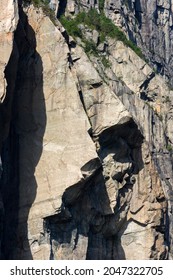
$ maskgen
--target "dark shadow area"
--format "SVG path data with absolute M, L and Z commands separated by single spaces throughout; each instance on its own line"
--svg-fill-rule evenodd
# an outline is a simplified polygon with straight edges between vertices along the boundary
M 103 167 L 98 168 L 97 171 L 86 181 L 82 179 L 80 183 L 70 187 L 64 192 L 62 206 L 60 212 L 53 216 L 45 218 L 45 232 L 49 234 L 50 244 L 52 249 L 50 259 L 54 259 L 54 256 L 59 259 L 72 259 L 77 256 L 79 259 L 84 256 L 88 260 L 125 260 L 126 256 L 121 241 L 121 236 L 126 228 L 129 198 L 132 194 L 133 188 L 135 181 L 134 174 L 138 174 L 140 170 L 144 167 L 142 156 L 141 146 L 143 142 L 143 137 L 135 122 L 132 120 L 127 123 L 110 128 L 104 131 L 100 136 L 100 160 L 112 153 L 115 153 L 114 160 L 118 162 L 125 163 L 132 162 L 132 168 L 125 172 L 129 172 L 124 186 L 119 190 L 117 202 L 113 213 L 110 204 L 110 200 L 107 189 L 105 177 L 103 175 Z M 82 246 L 83 238 L 87 244 L 87 248 Z M 121 176 L 124 177 L 125 173 L 121 173 Z
M 147 89 L 149 84 L 154 77 L 155 77 L 155 73 L 154 72 L 150 74 L 147 78 L 140 86 L 140 90 L 146 90 Z
M 135 17 L 138 22 L 138 25 L 141 30 L 142 22 L 142 9 L 140 0 L 135 0 L 134 6 L 135 10 Z
M 103 167 L 98 168 L 97 170 L 87 181 L 83 180 L 79 183 L 68 188 L 64 193 L 62 206 L 60 212 L 53 216 L 45 218 L 45 232 L 49 234 L 51 249 L 52 247 L 50 259 L 54 259 L 54 256 L 59 259 L 72 259 L 77 256 L 79 258 L 84 257 L 88 260 L 126 260 L 125 253 L 121 241 L 121 231 L 126 227 L 129 199 L 132 194 L 134 182 L 133 174 L 137 174 L 143 167 L 143 163 L 141 151 L 141 146 L 143 141 L 143 137 L 134 121 L 129 121 L 128 123 L 107 129 L 100 136 L 100 143 L 101 147 L 99 155 L 101 160 L 108 155 L 115 152 L 114 160 L 118 162 L 125 163 L 132 162 L 132 168 L 128 170 L 129 174 L 126 178 L 126 183 L 118 192 L 117 204 L 112 212 L 105 178 L 103 174 Z M 83 240 L 87 243 L 87 247 L 82 247 Z M 121 172 L 123 178 L 125 174 Z
M 71 187 L 71 192 L 68 191 L 65 196 L 67 197 L 62 205 L 61 211 L 59 214 L 45 218 L 45 231 L 49 233 L 50 239 L 50 244 L 54 244 L 54 250 L 58 252 L 57 255 L 62 254 L 63 259 L 69 259 L 73 258 L 73 254 L 76 255 L 86 255 L 86 259 L 97 259 L 98 256 L 96 254 L 91 257 L 87 251 L 92 250 L 91 246 L 94 235 L 101 234 L 103 241 L 104 239 L 103 235 L 101 232 L 103 226 L 105 222 L 105 218 L 103 212 L 104 208 L 110 211 L 110 203 L 105 186 L 103 177 L 101 169 L 98 169 L 95 174 L 94 177 L 89 179 L 87 183 L 83 186 L 79 184 L 80 193 L 79 196 L 75 198 L 75 202 L 73 199 L 73 194 L 76 196 L 76 186 Z M 82 238 L 89 238 L 88 247 L 85 252 L 81 242 L 77 242 Z M 106 252 L 100 255 L 101 259 L 108 259 Z M 50 258 L 53 259 L 53 253 Z M 68 200 L 67 196 L 70 196 Z
M 129 38 L 129 40 L 131 40 L 136 46 L 137 44 L 136 37 L 136 33 L 133 32 L 129 27 L 128 25 L 127 28 L 128 32 L 127 30 Z
M 1 134 L 2 140 L 1 144 L 0 151 L 2 162 L 2 170 L 0 184 L 0 191 L 2 196 L 3 210 L 3 217 L 1 227 L 1 237 L 2 241 L 1 254 L 1 259 L 6 258 L 4 251 L 4 245 L 5 239 L 7 239 L 6 235 L 10 232 L 11 236 L 9 236 L 8 244 L 13 248 L 16 237 L 14 229 L 17 224 L 17 218 L 14 212 L 14 208 L 16 211 L 16 205 L 18 205 L 18 191 L 14 192 L 13 193 L 12 189 L 18 190 L 18 138 L 14 137 L 14 133 L 13 126 L 10 126 L 11 119 L 13 112 L 12 106 L 17 73 L 18 57 L 18 53 L 16 45 L 14 41 L 12 52 L 8 63 L 6 67 L 4 72 L 7 83 L 5 101 L 0 105 L 1 127 Z M 13 161 L 13 167 L 12 163 Z
M 46 124 L 46 113 L 43 89 L 43 71 L 42 60 L 39 54 L 36 50 L 36 38 L 34 30 L 28 23 L 27 17 L 23 11 L 21 6 L 19 6 L 19 16 L 20 18 L 17 29 L 15 32 L 14 39 L 19 57 L 18 61 L 17 74 L 14 91 L 11 88 L 11 84 L 14 80 L 14 76 L 12 70 L 16 65 L 14 60 L 6 67 L 6 78 L 8 83 L 7 92 L 7 96 L 3 106 L 9 102 L 9 98 L 13 95 L 12 107 L 10 119 L 10 126 L 8 138 L 4 141 L 2 151 L 3 172 L 2 177 L 1 184 L 5 213 L 3 231 L 2 249 L 3 255 L 3 259 L 32 259 L 28 237 L 28 217 L 30 209 L 35 199 L 37 191 L 37 184 L 34 173 L 42 152 L 43 140 Z
M 63 14 L 64 16 L 65 12 L 67 4 L 67 0 L 59 0 L 59 5 L 57 13 L 57 18 L 60 18 Z
M 120 137 L 125 140 L 131 149 L 138 147 L 141 147 L 142 141 L 143 143 L 144 138 L 141 133 L 136 123 L 131 119 L 123 124 L 118 124 L 107 129 L 103 131 L 101 135 L 99 137 L 100 146 L 104 148 L 106 146 L 110 145 L 114 145 L 116 139 Z

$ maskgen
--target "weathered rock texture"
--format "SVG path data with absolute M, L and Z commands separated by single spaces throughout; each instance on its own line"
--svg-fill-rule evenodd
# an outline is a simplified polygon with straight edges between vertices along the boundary
M 104 10 L 106 15 L 127 34 L 129 38 L 139 46 L 143 51 L 151 66 L 155 68 L 157 72 L 165 76 L 168 82 L 173 85 L 172 75 L 173 76 L 172 68 L 173 70 L 173 59 L 172 55 L 173 51 L 173 38 L 172 34 L 173 24 L 173 3 L 169 0 L 154 0 L 150 1 L 140 0 L 104 0 Z M 67 0 L 65 5 L 66 15 L 71 14 L 72 15 L 80 10 L 87 10 L 91 8 L 99 9 L 99 1 L 90 0 L 92 1 L 83 0 L 79 1 L 75 0 Z M 57 1 L 59 3 L 65 1 Z
M 1 9 L 0 18 L 0 156 L 1 154 L 2 141 L 8 136 L 9 130 L 9 126 L 11 111 L 11 101 L 12 99 L 15 80 L 16 70 L 16 66 L 12 65 L 12 61 L 14 57 L 15 50 L 14 39 L 13 41 L 14 34 L 18 21 L 18 7 L 17 3 L 12 0 L 2 0 L 0 5 Z M 3 227 L 4 211 L 4 207 L 1 195 L 1 189 L 0 192 L 0 255 L 1 253 L 1 243 Z M 2 166 L 1 155 L 0 158 L 0 180 L 2 173 Z M 14 77 L 7 77 L 7 73 L 11 73 Z M 17 62 L 17 54 L 16 54 L 13 62 Z M 8 84 L 9 80 L 11 83 L 10 87 Z M 2 104 L 3 100 L 5 102 Z
M 171 84 L 173 84 L 173 79 L 172 81 L 173 74 L 172 69 L 173 63 L 173 59 L 172 55 L 173 51 L 173 10 L 173 5 L 172 1 L 168 0 L 154 0 L 150 1 L 140 0 L 105 0 L 105 14 L 109 17 L 128 34 L 129 38 L 138 44 L 143 50 L 150 63 L 155 66 L 155 69 L 161 74 L 166 76 Z
M 112 69 L 107 71 L 110 83 L 110 87 L 108 87 L 97 78 L 95 82 L 95 86 L 88 86 L 88 79 L 91 70 L 87 73 L 83 71 L 83 67 L 90 69 L 86 65 L 86 55 L 80 55 L 80 59 L 74 62 L 79 83 L 81 86 L 81 91 L 87 114 L 91 121 L 93 132 L 93 137 L 97 144 L 98 153 L 102 163 L 106 189 L 109 199 L 109 209 L 106 209 L 106 219 L 103 229 L 104 234 L 114 236 L 114 241 L 119 240 L 118 245 L 112 245 L 115 251 L 112 256 L 114 259 L 123 258 L 133 259 L 144 258 L 165 258 L 167 257 L 163 234 L 164 229 L 166 225 L 166 205 L 165 198 L 161 182 L 155 178 L 158 178 L 157 171 L 154 166 L 154 159 L 150 155 L 150 151 L 155 155 L 166 146 L 163 129 L 157 112 L 158 108 L 157 100 L 158 96 L 152 101 L 152 106 L 145 102 L 141 96 L 139 87 L 146 82 L 146 94 L 150 92 L 147 80 L 152 72 L 151 68 L 144 62 L 132 51 L 119 42 L 114 45 L 110 41 L 110 47 L 109 52 L 111 55 Z M 128 114 L 124 115 L 122 105 L 118 99 L 114 102 L 115 93 L 119 95 L 126 107 L 133 115 L 135 121 L 130 120 Z M 153 80 L 158 80 L 154 84 L 163 88 L 163 79 L 154 75 Z M 158 245 L 158 240 L 161 242 L 158 249 L 152 251 L 152 246 Z M 118 58 L 119 63 L 114 63 L 115 56 L 120 56 L 122 61 Z M 127 79 L 127 69 L 134 74 Z M 93 68 L 92 77 L 99 76 Z M 137 250 L 133 251 L 131 247 L 135 244 Z M 152 224 L 159 220 L 160 226 Z M 149 240 L 148 244 L 143 245 L 144 240 Z M 122 86 L 121 78 L 127 84 Z M 160 128 L 154 126 L 154 118 L 157 124 Z M 118 122 L 116 123 L 111 123 L 112 118 Z M 105 130 L 105 113 L 107 126 Z M 79 55 L 80 51 L 76 47 L 76 51 Z M 91 248 L 91 252 L 90 258 L 94 254 Z M 148 205 L 153 205 L 149 211 Z M 92 243 L 95 247 L 96 239 Z M 134 123 L 138 123 L 139 129 Z M 113 91 L 109 91 L 111 86 Z M 168 150 L 164 152 L 168 155 Z M 165 192 L 169 189 L 165 187 Z M 120 116 L 123 112 L 123 118 Z M 151 114 L 151 120 L 148 114 Z M 159 96 L 160 90 L 157 91 Z M 143 256 L 140 255 L 142 250 Z M 143 140 L 142 133 L 145 138 Z M 161 153 L 161 156 L 166 156 Z M 159 191 L 158 195 L 155 192 Z
M 163 78 L 152 70 L 147 63 L 140 58 L 130 49 L 117 40 L 108 40 L 107 45 L 110 67 L 105 69 L 98 58 L 86 55 L 84 51 L 66 32 L 58 21 L 55 26 L 42 10 L 30 5 L 23 6 L 19 2 L 19 22 L 16 29 L 18 16 L 13 13 L 11 27 L 11 47 L 6 58 L 3 55 L 1 72 L 3 81 L 7 84 L 2 91 L 2 103 L 0 109 L 0 129 L 2 145 L 1 155 L 2 159 L 2 169 L 0 205 L 0 237 L 2 241 L 1 259 L 165 259 L 172 258 L 173 251 L 172 236 L 173 231 L 172 218 L 173 195 L 172 152 L 173 139 L 172 130 L 172 110 L 173 106 L 172 93 Z M 76 13 L 78 7 L 75 1 L 65 1 L 65 7 L 60 0 L 56 13 Z M 80 1 L 81 5 L 87 9 L 92 6 L 98 9 L 98 1 Z M 7 5 L 2 6 L 2 12 L 6 13 Z
M 13 36 L 18 20 L 18 8 L 17 3 L 16 3 L 12 0 L 7 0 L 9 1 L 2 0 L 1 3 L 0 25 L 0 97 L 1 103 L 4 98 L 5 98 L 6 90 L 7 83 L 4 75 L 4 71 L 5 67 L 8 63 L 12 51 L 13 45 Z

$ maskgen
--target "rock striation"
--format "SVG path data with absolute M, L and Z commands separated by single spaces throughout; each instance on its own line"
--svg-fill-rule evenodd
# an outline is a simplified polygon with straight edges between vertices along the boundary
M 0 122 L 1 154 L 0 169 L 1 173 L 0 190 L 0 221 L 1 259 L 8 259 L 123 259 L 171 259 L 173 254 L 173 233 L 172 214 L 173 200 L 172 147 L 173 143 L 172 124 L 172 110 L 173 106 L 172 91 L 162 76 L 157 74 L 152 68 L 131 49 L 118 40 L 107 38 L 105 42 L 99 44 L 99 33 L 88 29 L 83 31 L 94 40 L 99 50 L 109 58 L 109 68 L 104 66 L 99 56 L 87 55 L 78 38 L 70 38 L 58 20 L 52 22 L 42 9 L 27 3 L 8 1 L 10 5 L 0 4 L 3 16 L 0 18 L 4 47 L 0 62 L 1 88 Z M 56 13 L 74 16 L 81 8 L 87 11 L 91 7 L 100 10 L 98 1 L 58 1 L 57 7 L 53 6 Z M 105 12 L 126 31 L 128 21 L 122 24 L 125 8 L 131 9 L 129 15 L 133 17 L 133 8 L 137 6 L 134 1 L 123 2 L 123 12 L 118 10 L 122 2 L 105 0 Z M 163 62 L 161 67 L 165 70 L 169 66 L 165 57 L 161 55 Z M 158 6 L 164 6 L 167 1 L 157 1 Z M 9 21 L 2 22 L 9 14 Z M 52 5 L 56 5 L 56 1 L 51 1 Z M 156 60 L 152 56 L 151 64 Z M 129 22 L 129 31 L 132 26 Z
M 127 34 L 128 37 L 140 47 L 148 60 L 149 64 L 154 67 L 156 71 L 162 75 L 164 75 L 167 80 L 172 86 L 172 66 L 173 62 L 172 53 L 173 44 L 172 39 L 173 13 L 173 8 L 172 1 L 168 0 L 155 0 L 151 1 L 139 0 L 118 0 L 92 1 L 83 0 L 79 1 L 75 0 L 68 0 L 66 4 L 66 14 L 72 15 L 80 10 L 87 10 L 91 8 L 94 8 L 98 10 L 103 9 L 107 17 L 108 17 Z
M 121 0 L 105 0 L 105 11 L 106 15 L 112 19 L 116 25 L 120 26 L 128 35 L 131 40 L 141 47 L 149 61 L 150 65 L 154 66 L 157 71 L 166 77 L 169 83 L 173 84 L 172 77 L 172 65 L 173 61 L 172 54 L 173 43 L 172 38 L 173 16 L 173 5 L 172 1 L 168 0 L 155 0 L 151 1 L 139 0 L 127 0 L 129 1 Z

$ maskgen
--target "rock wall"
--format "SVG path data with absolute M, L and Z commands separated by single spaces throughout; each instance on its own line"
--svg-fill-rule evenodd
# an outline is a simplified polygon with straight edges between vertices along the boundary
M 18 20 L 18 8 L 17 3 L 12 0 L 5 1 L 3 0 L 1 2 L 2 11 L 0 17 L 0 74 L 0 96 L 1 104 L 5 96 L 7 83 L 3 73 L 6 65 L 7 65 L 13 48 L 13 36 Z
M 164 76 L 171 85 L 173 84 L 172 78 L 173 74 L 172 70 L 173 62 L 172 54 L 173 52 L 172 30 L 173 24 L 173 3 L 169 0 L 154 0 L 150 1 L 140 0 L 104 0 L 104 11 L 107 17 L 108 17 L 127 34 L 127 36 L 141 48 L 151 66 L 154 67 L 157 72 Z M 91 8 L 96 8 L 99 12 L 99 1 L 86 1 L 68 0 L 66 3 L 66 15 L 71 14 L 72 15 L 80 10 L 88 10 Z
M 104 68 L 99 59 L 92 55 L 88 57 L 74 39 L 69 37 L 64 29 L 58 21 L 52 23 L 42 10 L 31 5 L 22 6 L 19 1 L 19 23 L 12 28 L 11 52 L 3 66 L 1 75 L 5 71 L 5 78 L 7 85 L 3 94 L 0 119 L 3 138 L 2 149 L 2 167 L 0 213 L 1 238 L 2 242 L 1 259 L 167 259 L 172 257 L 172 159 L 172 107 L 173 102 L 170 89 L 162 77 L 158 75 L 140 58 L 129 48 L 116 40 L 108 40 L 108 47 L 110 67 Z M 97 1 L 81 1 L 82 6 L 98 5 Z M 77 7 L 74 1 L 67 1 L 70 6 Z M 75 13 L 74 9 L 67 8 L 67 13 Z M 2 6 L 5 15 L 8 5 Z M 62 2 L 58 2 L 62 9 Z M 18 15 L 15 20 L 17 24 Z
M 0 180 L 2 173 L 2 165 L 1 154 L 2 142 L 7 136 L 9 132 L 9 126 L 11 111 L 11 102 L 13 97 L 14 83 L 15 83 L 16 67 L 12 67 L 12 59 L 13 61 L 15 51 L 16 51 L 13 38 L 14 36 L 14 32 L 16 28 L 18 21 L 18 5 L 15 1 L 11 0 L 2 0 L 0 5 L 1 9 L 0 18 Z M 4 205 L 2 199 L 1 192 L 0 188 L 0 256 L 1 254 L 1 244 L 3 227 L 4 213 Z M 7 72 L 10 73 L 9 78 L 7 76 Z M 17 63 L 17 54 L 15 63 Z M 8 84 L 11 82 L 11 85 Z
M 89 9 L 94 8 L 98 10 L 99 10 L 99 1 L 97 0 L 79 0 L 81 1 L 75 0 L 53 0 L 51 1 L 56 1 L 57 5 L 56 6 L 57 17 L 59 17 L 64 14 L 68 16 L 68 15 L 72 16 L 82 10 L 88 11 Z
M 105 0 L 105 14 L 109 17 L 128 34 L 129 38 L 140 46 L 144 52 L 150 63 L 150 64 L 154 66 L 156 70 L 167 78 L 171 84 L 173 83 L 172 78 L 173 74 L 172 70 L 173 60 L 172 56 L 173 48 L 172 34 L 173 30 L 173 5 L 172 1 L 168 0 L 154 0 L 150 1 L 140 0 L 127 0 L 129 1 L 121 0 Z

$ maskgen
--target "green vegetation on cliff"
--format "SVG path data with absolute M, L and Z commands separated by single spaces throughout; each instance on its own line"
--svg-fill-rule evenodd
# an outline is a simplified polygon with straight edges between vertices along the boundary
M 114 38 L 121 41 L 127 46 L 131 48 L 136 54 L 142 58 L 144 58 L 144 57 L 141 51 L 132 41 L 128 40 L 125 34 L 116 26 L 115 26 L 113 22 L 105 16 L 103 12 L 99 14 L 96 9 L 90 9 L 89 12 L 81 12 L 77 14 L 75 18 L 73 18 L 62 16 L 59 19 L 67 31 L 70 36 L 75 37 L 79 37 L 83 40 L 83 36 L 80 28 L 80 24 L 86 26 L 92 30 L 97 30 L 99 34 L 100 42 L 101 42 L 105 41 L 106 37 L 113 38 Z
M 99 8 L 100 12 L 103 12 L 104 8 L 105 0 L 99 0 Z
M 87 12 L 81 12 L 77 14 L 74 18 L 62 16 L 59 19 L 60 21 L 67 31 L 68 34 L 74 38 L 79 37 L 85 44 L 85 51 L 88 53 L 92 53 L 96 55 L 98 54 L 97 47 L 95 43 L 92 40 L 88 41 L 85 37 L 81 30 L 80 25 L 86 26 L 92 30 L 97 30 L 99 34 L 99 41 L 100 43 L 105 41 L 106 37 L 113 38 L 122 41 L 125 45 L 129 47 L 140 57 L 144 59 L 141 49 L 136 46 L 132 41 L 128 40 L 125 34 L 116 26 L 114 24 L 110 19 L 106 17 L 103 11 L 104 9 L 104 4 L 105 0 L 99 0 L 99 7 L 100 13 L 95 9 L 91 9 Z M 50 9 L 49 4 L 50 0 L 23 0 L 24 4 L 32 4 L 37 7 L 41 7 L 43 11 L 52 21 L 55 25 L 55 15 L 54 11 Z M 104 63 L 107 65 L 109 63 Z
M 50 8 L 49 3 L 51 1 L 47 0 L 23 0 L 25 6 L 26 5 L 33 4 L 34 6 L 38 8 L 41 7 L 45 15 L 47 15 L 55 25 L 55 12 Z

